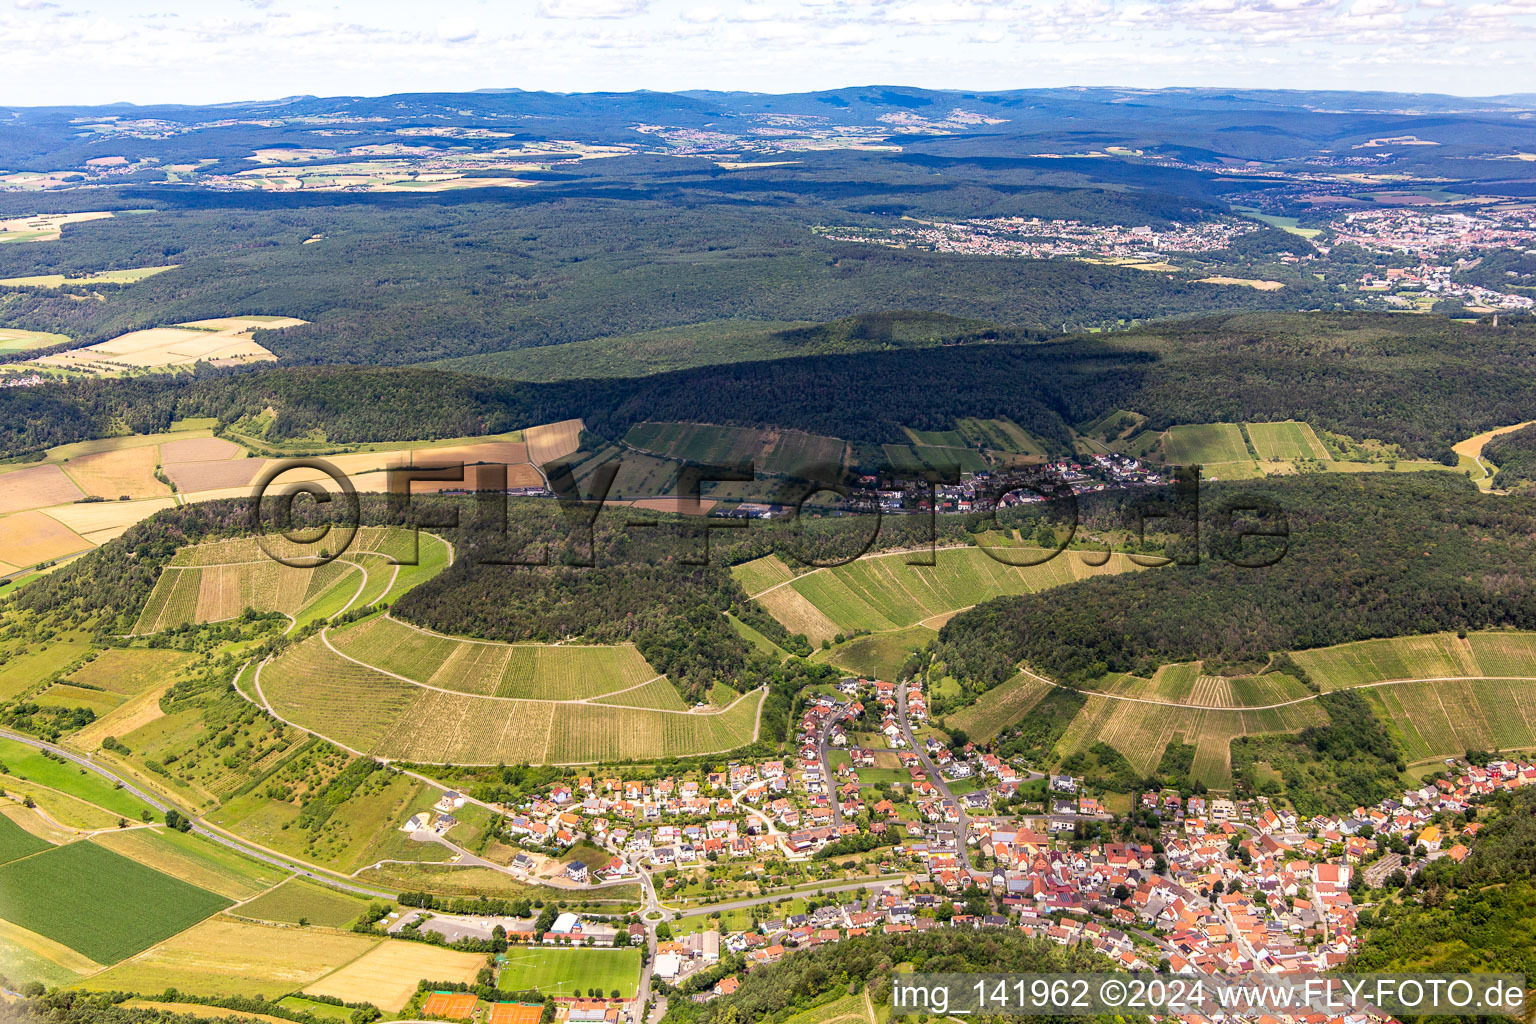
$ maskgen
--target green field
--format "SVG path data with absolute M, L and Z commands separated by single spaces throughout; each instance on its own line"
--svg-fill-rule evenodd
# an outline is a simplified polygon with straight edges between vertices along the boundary
M 248 899 L 279 883 L 286 873 L 280 868 L 245 856 L 229 848 L 194 834 L 168 829 L 132 829 L 98 834 L 91 841 L 148 867 L 233 900 Z
M 49 849 L 51 844 L 27 831 L 8 817 L 0 815 L 0 864 L 8 863 Z
M 301 878 L 293 878 L 231 911 L 236 916 L 263 921 L 296 924 L 303 920 L 310 924 L 338 928 L 348 928 L 367 907 L 367 901 Z
M 965 731 L 977 743 L 989 741 L 1003 729 L 1023 719 L 1051 689 L 1049 685 L 1023 673 L 1019 673 L 985 692 L 973 703 L 946 718 L 947 726 Z
M 1440 633 L 1361 642 L 1292 653 L 1292 657 L 1325 691 L 1387 680 L 1421 679 L 1488 675 L 1475 656 L 1476 646 L 1449 633 Z M 1528 634 L 1494 634 L 1482 634 L 1494 638 L 1520 637 L 1528 639 Z
M 498 987 L 504 991 L 520 991 L 534 989 L 548 995 L 584 993 L 590 988 L 596 988 L 607 994 L 617 989 L 625 999 L 633 997 L 639 979 L 640 951 L 634 948 L 614 949 L 583 948 L 523 950 L 513 946 L 506 953 L 498 978 Z
M 814 660 L 824 661 L 862 677 L 898 681 L 902 666 L 912 653 L 936 637 L 936 630 L 920 625 L 893 632 L 858 637 L 814 655 Z
M 1374 687 L 1362 691 L 1399 742 L 1410 761 L 1461 755 L 1468 750 L 1522 750 L 1536 748 L 1536 680 L 1487 678 L 1402 684 Z
M 0 739 L 0 763 L 4 763 L 11 778 L 27 780 L 85 801 L 131 820 L 137 820 L 141 812 L 150 808 L 125 790 L 117 789 L 102 776 L 71 762 L 61 762 L 44 756 L 38 749 L 10 740 Z
M 1238 425 L 1230 423 L 1180 425 L 1169 428 L 1163 435 L 1162 444 L 1166 462 L 1177 465 L 1240 462 L 1251 459 L 1246 442 Z
M 231 904 L 229 900 L 167 876 L 89 842 L 76 842 L 0 867 L 0 917 L 65 945 L 103 964 L 115 963 L 181 931 Z
M 989 466 L 982 454 L 971 448 L 886 444 L 881 447 L 892 470 L 899 474 L 916 475 L 931 469 L 947 474 L 955 471 L 972 473 L 985 471 Z
M 26 351 L 70 342 L 71 340 L 67 335 L 7 328 L 0 328 L 0 353 L 8 353 Z M 6 281 L 0 281 L 0 285 L 5 285 Z

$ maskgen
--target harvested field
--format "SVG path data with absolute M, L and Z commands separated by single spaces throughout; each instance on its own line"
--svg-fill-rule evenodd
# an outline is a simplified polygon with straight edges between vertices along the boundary
M 43 465 L 11 470 L 0 475 L 0 515 L 48 506 L 72 502 L 84 496 L 84 492 L 56 465 Z
M 115 500 L 125 495 L 131 498 L 146 498 L 170 495 L 170 488 L 153 475 L 159 462 L 157 447 L 146 445 L 84 455 L 68 460 L 63 466 L 64 472 L 87 494 Z
M 528 428 L 522 434 L 528 450 L 528 460 L 534 465 L 540 467 L 574 453 L 579 447 L 579 435 L 584 425 L 581 419 L 574 419 Z
M 92 545 L 86 539 L 43 512 L 32 510 L 17 513 L 0 519 L 0 550 L 6 563 L 20 567 L 30 566 L 45 561 L 49 561 L 89 549 Z
M 59 240 L 65 228 L 70 225 L 101 219 L 108 219 L 114 215 L 110 212 L 85 212 L 81 213 L 41 214 L 4 220 L 0 220 L 0 243 L 22 241 L 46 241 Z
M 204 362 L 223 366 L 276 360 L 270 352 L 250 337 L 258 329 L 273 329 L 298 325 L 304 321 L 288 319 L 275 320 L 237 317 L 193 322 L 188 324 L 135 331 L 102 343 L 43 357 L 37 361 L 42 365 L 94 374 L 111 374 L 134 369 L 169 369 Z
M 479 970 L 485 963 L 485 955 L 455 951 L 417 942 L 386 940 L 352 962 L 304 988 L 306 994 L 332 996 L 347 1002 L 369 1001 L 391 1014 L 400 1011 L 416 992 L 420 980 L 472 983 Z
M 813 645 L 832 640 L 840 630 L 838 624 L 826 615 L 813 603 L 790 586 L 783 586 L 758 596 L 757 601 L 791 633 L 804 633 Z
M 61 344 L 71 341 L 67 335 L 5 328 L 0 330 L 0 354 L 19 352 Z M 0 285 L 7 283 L 0 280 Z
M 183 493 L 192 493 L 234 487 L 247 488 L 267 464 L 265 459 L 231 459 L 188 462 L 165 462 L 165 473 Z
M 239 921 L 220 914 L 154 948 L 147 953 L 83 982 L 89 990 L 159 992 L 171 987 L 192 995 L 277 995 L 303 987 L 369 951 L 384 940 L 350 933 L 317 928 L 297 929 Z
M 45 514 L 72 530 L 83 535 L 93 535 L 115 530 L 120 532 L 161 510 L 174 507 L 176 501 L 169 497 L 152 497 L 127 502 L 111 501 L 67 504 L 46 509 Z
M 167 441 L 160 444 L 161 461 L 167 466 L 178 464 L 230 460 L 243 457 L 246 451 L 238 445 L 220 437 L 199 437 Z

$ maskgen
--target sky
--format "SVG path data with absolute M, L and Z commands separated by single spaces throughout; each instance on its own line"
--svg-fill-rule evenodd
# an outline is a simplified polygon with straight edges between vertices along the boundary
M 513 87 L 559 91 L 715 89 L 790 92 L 878 83 L 977 90 L 1076 85 L 1372 89 L 1478 95 L 1536 92 L 1536 0 L 747 0 L 440 0 L 431 4 L 398 0 L 159 0 L 153 4 L 132 0 L 0 0 L 0 105 L 223 102 L 300 95 L 359 95 Z

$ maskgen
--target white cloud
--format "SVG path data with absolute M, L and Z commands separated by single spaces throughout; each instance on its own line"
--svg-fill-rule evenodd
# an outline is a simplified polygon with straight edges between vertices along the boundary
M 708 6 L 700 6 L 686 9 L 679 15 L 683 21 L 695 24 L 706 24 L 718 21 L 722 14 L 717 8 Z
M 467 42 L 475 38 L 479 33 L 478 26 L 473 22 L 464 18 L 449 18 L 440 22 L 437 27 L 437 37 L 443 41 L 455 43 Z
M 539 7 L 539 13 L 547 18 L 568 19 L 597 19 L 634 17 L 645 13 L 650 6 L 651 0 L 543 0 Z

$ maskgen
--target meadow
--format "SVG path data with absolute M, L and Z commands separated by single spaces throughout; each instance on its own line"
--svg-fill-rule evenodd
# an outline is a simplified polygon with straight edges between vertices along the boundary
M 595 987 L 607 995 L 617 988 L 623 998 L 632 998 L 637 985 L 640 971 L 640 950 L 632 948 L 616 949 L 581 948 L 525 950 L 513 947 L 505 954 L 498 978 L 498 986 L 504 991 L 520 991 L 534 989 L 553 995 L 584 993 Z
M 367 900 L 299 878 L 292 878 L 229 912 L 233 916 L 277 923 L 298 924 L 302 921 L 312 925 L 346 929 L 367 909 Z
M 231 901 L 139 864 L 93 843 L 75 842 L 0 867 L 0 917 L 75 949 L 99 963 L 108 964 L 127 958 L 229 906 Z

